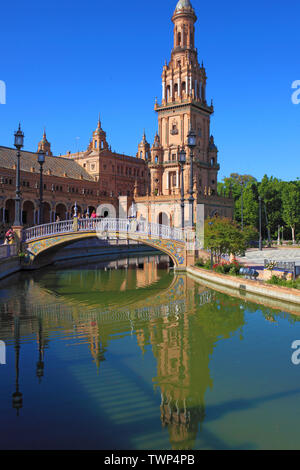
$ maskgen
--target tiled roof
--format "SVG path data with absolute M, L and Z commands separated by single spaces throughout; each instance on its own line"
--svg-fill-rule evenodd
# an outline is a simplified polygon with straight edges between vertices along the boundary
M 44 174 L 48 174 L 49 170 L 51 171 L 51 175 L 61 177 L 66 177 L 74 179 L 82 180 L 95 181 L 93 177 L 86 172 L 81 166 L 71 159 L 60 157 L 50 156 L 46 156 L 44 166 L 43 164 Z M 37 160 L 37 154 L 32 152 L 21 151 L 21 157 L 20 162 L 22 171 L 32 172 L 32 167 L 37 174 L 41 168 Z M 17 162 L 16 149 L 0 146 L 0 169 L 3 168 L 13 169 Z

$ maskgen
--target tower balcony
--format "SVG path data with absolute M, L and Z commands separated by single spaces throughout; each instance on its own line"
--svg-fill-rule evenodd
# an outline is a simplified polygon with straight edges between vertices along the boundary
M 187 51 L 189 51 L 195 53 L 197 56 L 198 52 L 197 48 L 188 46 L 176 46 L 171 50 L 171 54 L 181 53 Z
M 167 100 L 163 100 L 161 104 L 160 105 L 157 101 L 154 106 L 154 110 L 158 112 L 162 110 L 170 109 L 187 105 L 192 105 L 211 114 L 215 113 L 214 112 L 214 108 L 213 105 L 209 106 L 208 105 L 206 101 L 203 101 L 199 99 L 195 99 L 191 96 L 188 96 L 184 98 L 180 98 L 176 97 L 172 99 Z

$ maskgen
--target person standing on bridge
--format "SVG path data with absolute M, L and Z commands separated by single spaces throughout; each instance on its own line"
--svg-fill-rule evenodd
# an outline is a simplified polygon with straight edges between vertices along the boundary
M 15 234 L 12 228 L 11 228 L 6 232 L 5 237 L 5 244 L 13 244 L 14 240 Z

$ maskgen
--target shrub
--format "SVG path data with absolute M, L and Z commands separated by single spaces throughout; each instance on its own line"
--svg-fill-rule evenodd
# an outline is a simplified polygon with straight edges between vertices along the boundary
M 238 274 L 236 268 L 237 267 L 231 267 L 229 271 L 229 274 L 232 275 L 237 275 Z
M 294 281 L 295 280 L 287 280 L 283 278 L 281 278 L 275 275 L 274 275 L 266 282 L 269 284 L 286 287 L 298 289 L 300 289 L 300 278 L 299 278 Z
M 220 265 L 217 265 L 213 268 L 215 272 L 222 274 L 225 274 L 224 266 L 222 264 L 218 264 Z
M 206 269 L 210 269 L 211 266 L 210 261 L 211 260 L 204 260 L 203 258 L 199 258 L 196 262 L 195 265 L 202 268 Z
M 203 267 L 204 266 L 204 262 L 203 258 L 199 258 L 195 263 L 195 265 L 199 267 Z
M 213 266 L 213 270 L 218 273 L 225 274 L 235 275 L 239 275 L 239 271 L 242 266 L 237 262 L 235 261 L 231 263 L 227 262 L 223 262 L 218 264 L 216 264 Z

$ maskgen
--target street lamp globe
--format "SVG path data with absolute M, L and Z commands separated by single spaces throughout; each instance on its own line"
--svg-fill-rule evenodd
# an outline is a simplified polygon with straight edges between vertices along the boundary
M 24 141 L 24 134 L 21 130 L 21 127 L 19 123 L 19 126 L 18 131 L 15 132 L 14 137 L 15 137 L 14 144 L 15 147 L 20 150 L 22 147 L 23 149 Z
M 188 147 L 192 149 L 196 147 L 196 134 L 194 130 L 190 129 L 188 135 L 187 134 L 188 143 Z
M 184 149 L 185 148 L 182 148 L 179 153 L 179 161 L 181 164 L 185 164 L 186 162 L 186 153 Z
M 43 165 L 45 161 L 45 153 L 41 148 L 38 153 L 38 163 L 41 165 Z

